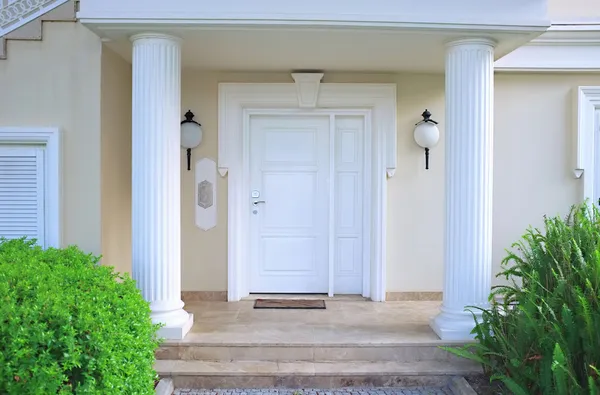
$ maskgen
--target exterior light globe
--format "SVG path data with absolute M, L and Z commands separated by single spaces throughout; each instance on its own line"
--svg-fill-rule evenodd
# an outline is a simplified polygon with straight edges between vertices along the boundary
M 193 122 L 185 122 L 181 124 L 181 146 L 184 148 L 189 149 L 197 147 L 202 141 L 203 132 L 201 125 L 197 123 L 192 121 Z
M 415 127 L 414 134 L 414 138 L 417 144 L 423 148 L 430 149 L 437 145 L 439 141 L 440 133 L 438 127 L 434 123 L 430 122 L 422 122 Z

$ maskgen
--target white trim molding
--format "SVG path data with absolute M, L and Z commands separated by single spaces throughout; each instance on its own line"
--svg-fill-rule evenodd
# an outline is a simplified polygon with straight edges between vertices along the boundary
M 300 111 L 295 83 L 256 84 L 252 83 L 220 83 L 219 88 L 219 152 L 218 165 L 220 174 L 228 176 L 228 301 L 237 301 L 249 294 L 245 269 L 248 265 L 249 193 L 247 183 L 249 170 L 246 164 L 248 152 L 248 138 L 244 138 L 249 125 L 249 114 L 258 110 L 288 111 Z M 370 282 L 366 295 L 374 301 L 385 301 L 386 268 L 386 238 L 387 176 L 392 176 L 396 167 L 396 84 L 341 84 L 325 83 L 320 85 L 315 109 L 302 109 L 308 111 L 337 110 L 341 111 L 356 110 L 370 111 L 371 146 L 372 158 L 370 179 L 371 189 L 368 194 L 371 202 Z
M 594 23 L 562 25 L 553 25 L 543 34 L 529 43 L 513 51 L 495 62 L 495 71 L 504 72 L 600 72 L 600 20 Z
M 576 88 L 576 112 L 577 116 L 576 123 L 576 164 L 573 171 L 576 178 L 581 178 L 583 174 L 583 198 L 595 202 L 597 196 L 600 191 L 597 191 L 596 180 L 597 176 L 595 167 L 600 152 L 598 152 L 598 141 L 596 141 L 596 130 L 597 126 L 596 114 L 600 109 L 600 86 L 580 86 Z
M 142 8 L 137 1 L 109 0 L 87 0 L 81 2 L 78 18 L 84 23 L 163 23 L 178 22 L 187 26 L 200 24 L 211 25 L 254 25 L 261 24 L 315 26 L 379 26 L 388 28 L 401 27 L 437 28 L 462 30 L 471 29 L 521 31 L 538 31 L 549 26 L 546 9 L 547 0 L 507 0 L 499 1 L 453 0 L 450 5 L 447 0 L 392 0 L 380 0 L 372 2 L 339 0 L 307 0 L 300 2 L 285 2 L 278 0 L 238 0 L 201 2 L 194 0 L 165 1 L 161 0 L 145 0 Z M 422 12 L 425 8 L 437 12 Z
M 62 234 L 62 210 L 61 197 L 62 193 L 61 188 L 61 135 L 58 128 L 38 128 L 16 127 L 0 127 L 0 144 L 44 145 L 45 149 L 44 164 L 46 169 L 45 176 L 45 235 L 46 243 L 45 247 L 53 247 L 58 248 L 61 246 Z

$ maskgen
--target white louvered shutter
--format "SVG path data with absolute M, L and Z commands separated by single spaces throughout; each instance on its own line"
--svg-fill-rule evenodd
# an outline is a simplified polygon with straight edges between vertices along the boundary
M 45 235 L 44 150 L 40 147 L 14 147 L 0 146 L 0 237 L 11 238 L 19 238 L 25 236 L 30 239 L 37 239 L 38 244 L 45 247 Z

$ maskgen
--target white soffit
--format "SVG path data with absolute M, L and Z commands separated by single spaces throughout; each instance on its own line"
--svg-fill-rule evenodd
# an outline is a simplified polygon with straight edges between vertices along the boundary
M 495 62 L 495 71 L 518 72 L 530 71 L 541 72 L 600 72 L 600 19 L 585 23 L 573 24 L 553 24 L 548 31 L 532 41 L 508 54 Z

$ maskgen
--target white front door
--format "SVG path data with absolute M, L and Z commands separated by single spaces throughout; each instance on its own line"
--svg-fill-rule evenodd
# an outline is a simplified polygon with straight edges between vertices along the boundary
M 250 292 L 261 293 L 328 293 L 329 258 L 328 254 L 329 168 L 329 135 L 330 121 L 328 116 L 252 116 L 250 123 L 250 138 L 251 238 Z
M 250 277 L 249 292 L 254 293 L 318 293 L 361 294 L 363 287 L 363 268 L 368 259 L 368 247 L 364 248 L 364 205 L 363 197 L 364 179 L 364 118 L 360 116 L 337 116 L 326 115 L 263 115 L 250 117 L 250 238 Z

